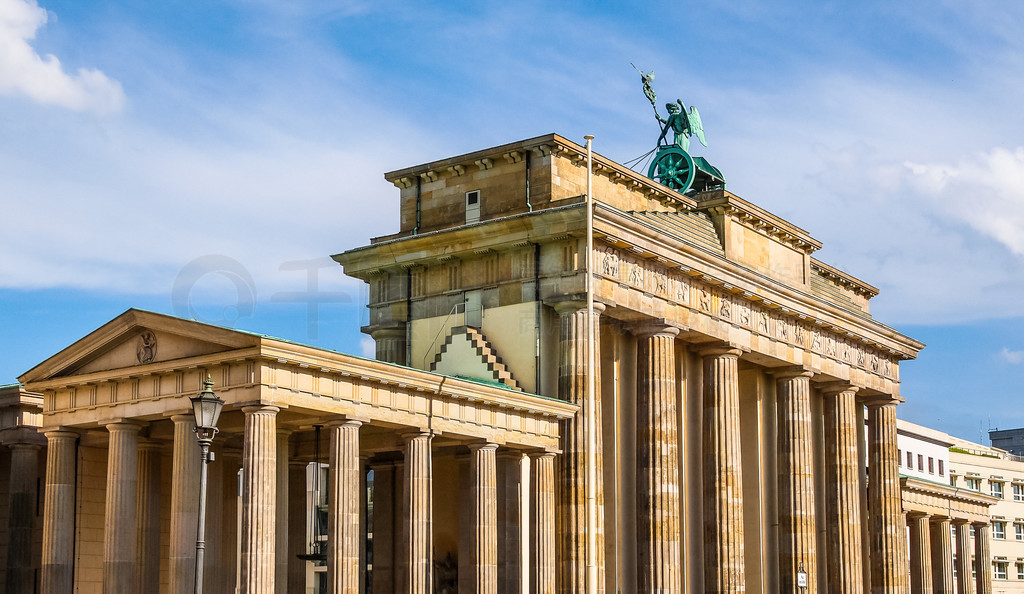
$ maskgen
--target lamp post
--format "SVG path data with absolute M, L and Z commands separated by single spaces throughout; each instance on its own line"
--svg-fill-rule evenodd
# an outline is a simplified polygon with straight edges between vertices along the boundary
M 190 398 L 192 404 L 195 420 L 195 430 L 201 453 L 201 467 L 196 551 L 196 561 L 194 594 L 201 594 L 202 588 L 205 547 L 205 526 L 206 504 L 207 465 L 210 460 L 210 446 L 218 430 L 217 423 L 223 407 L 224 401 L 215 395 L 212 389 L 214 383 L 209 374 L 203 383 L 204 388 L 197 396 Z

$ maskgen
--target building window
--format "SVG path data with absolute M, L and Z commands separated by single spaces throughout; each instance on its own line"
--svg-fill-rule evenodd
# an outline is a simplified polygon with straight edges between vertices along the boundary
M 1024 524 L 1020 523 L 1014 523 L 1015 531 L 1015 536 L 1016 540 L 1020 541 L 1024 541 Z
M 1006 523 L 1004 522 L 997 521 L 992 524 L 993 531 L 991 536 L 995 539 L 1005 539 L 1005 529 Z
M 1019 580 L 1024 580 L 1024 563 L 1020 562 L 1018 562 L 1017 564 L 1016 562 L 1017 578 Z
M 980 479 L 969 477 L 965 477 L 965 484 L 966 488 L 971 490 L 980 491 Z
M 1007 574 L 1008 567 L 1008 563 L 1003 561 L 996 561 L 994 564 L 994 578 L 998 580 L 1004 580 L 1008 579 Z
M 906 464 L 907 468 L 912 470 L 913 468 L 913 453 L 908 451 L 906 454 Z
M 465 192 L 466 216 L 466 223 L 469 224 L 478 222 L 480 218 L 480 208 L 481 194 L 480 190 Z
M 902 450 L 898 450 L 898 464 L 902 466 Z
M 1003 483 L 998 481 L 990 481 L 991 488 L 991 492 L 992 496 L 1001 499 L 1003 498 Z
M 944 464 L 943 460 L 939 459 L 937 463 L 938 463 L 938 473 L 940 476 L 944 476 Z
M 934 458 L 930 457 L 928 459 L 928 471 L 930 474 L 934 474 Z
M 917 468 L 920 472 L 924 470 L 924 457 L 922 454 L 918 454 L 917 457 L 918 459 L 917 464 Z
M 1013 495 L 1014 501 L 1024 501 L 1024 485 L 1020 484 L 1013 484 L 1012 487 L 1013 491 Z

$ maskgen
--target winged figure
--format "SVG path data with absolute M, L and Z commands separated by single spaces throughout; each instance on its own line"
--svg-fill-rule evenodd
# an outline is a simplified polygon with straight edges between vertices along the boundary
M 673 143 L 683 150 L 688 150 L 690 136 L 696 136 L 703 146 L 708 146 L 699 113 L 695 106 L 691 106 L 688 114 L 685 105 L 678 98 L 676 103 L 665 104 L 669 114 L 667 120 L 657 116 L 658 121 L 663 124 L 662 132 L 658 140 L 659 146 L 663 143 L 669 130 L 673 131 L 674 136 Z

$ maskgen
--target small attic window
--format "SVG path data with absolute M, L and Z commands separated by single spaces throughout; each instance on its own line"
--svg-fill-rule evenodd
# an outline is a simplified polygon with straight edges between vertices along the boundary
M 481 196 L 480 190 L 474 190 L 465 193 L 466 206 L 466 223 L 469 224 L 478 222 L 480 218 L 480 200 Z

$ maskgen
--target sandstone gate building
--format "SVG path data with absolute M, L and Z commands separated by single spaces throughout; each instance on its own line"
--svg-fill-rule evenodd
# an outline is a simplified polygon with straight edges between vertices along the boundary
M 432 592 L 457 574 L 458 592 L 584 592 L 589 573 L 600 592 L 795 592 L 806 573 L 806 593 L 908 592 L 906 521 L 902 511 L 896 435 L 900 361 L 914 358 L 923 345 L 872 319 L 868 306 L 877 289 L 812 257 L 821 244 L 802 229 L 722 189 L 687 197 L 597 154 L 593 158 L 594 254 L 587 270 L 586 151 L 557 135 L 548 135 L 388 173 L 401 195 L 400 231 L 334 257 L 347 273 L 370 284 L 369 323 L 363 330 L 376 340 L 377 361 L 132 309 L 21 376 L 19 402 L 42 396 L 41 437 L 10 448 L 11 474 L 38 472 L 45 487 L 41 534 L 18 532 L 41 548 L 39 578 L 43 592 L 189 592 L 193 572 L 198 458 L 188 400 L 208 372 L 226 404 L 211 472 L 207 591 L 269 594 L 305 591 L 305 466 L 312 460 L 314 426 L 324 427 L 329 455 L 328 582 L 337 592 Z M 590 371 L 585 355 L 588 322 L 593 324 L 597 365 Z M 595 441 L 596 480 L 587 475 L 587 440 Z M 587 375 L 596 377 L 595 410 L 587 410 Z M 586 275 L 593 279 L 594 316 L 587 319 Z M 596 503 L 596 518 L 587 518 L 587 498 Z

